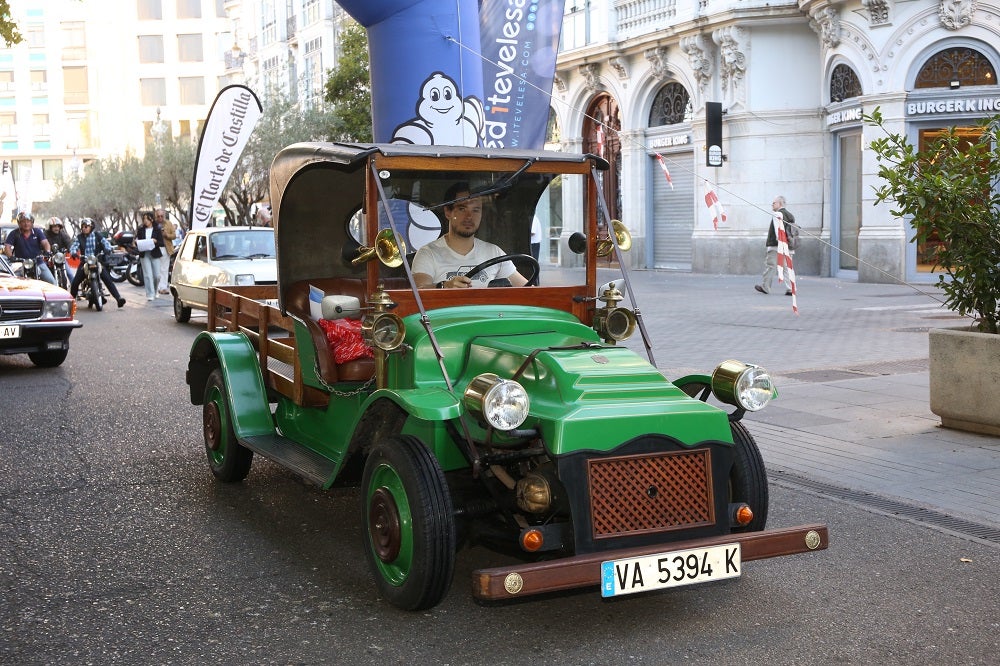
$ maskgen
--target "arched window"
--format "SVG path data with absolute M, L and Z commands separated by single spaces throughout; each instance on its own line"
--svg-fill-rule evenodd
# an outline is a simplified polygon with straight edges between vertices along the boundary
M 691 121 L 693 110 L 688 92 L 681 83 L 669 82 L 661 88 L 654 99 L 650 113 L 648 127 L 654 127 Z
M 984 55 L 975 49 L 964 47 L 957 47 L 939 51 L 927 60 L 917 75 L 914 87 L 918 89 L 924 88 L 955 87 L 955 83 L 962 86 L 996 85 L 996 73 L 994 67 Z
M 622 206 L 619 186 L 621 173 L 621 146 L 619 135 L 621 124 L 617 100 L 607 93 L 601 93 L 594 98 L 588 107 L 583 126 L 583 152 L 601 156 L 609 162 L 610 168 L 603 176 L 601 185 L 612 219 L 620 219 Z M 602 219 L 599 224 L 604 224 Z
M 861 96 L 863 93 L 859 79 L 853 69 L 847 65 L 843 64 L 838 64 L 834 69 L 832 73 L 830 85 L 830 101 L 836 103 L 848 99 Z

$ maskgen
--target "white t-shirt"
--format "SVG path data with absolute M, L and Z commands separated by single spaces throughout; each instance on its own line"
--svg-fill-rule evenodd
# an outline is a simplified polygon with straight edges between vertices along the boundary
M 411 268 L 413 273 L 422 273 L 430 275 L 435 283 L 449 279 L 457 275 L 464 275 L 472 268 L 482 262 L 505 254 L 498 246 L 474 237 L 474 248 L 466 255 L 458 254 L 447 245 L 444 235 L 418 249 L 414 257 Z M 484 269 L 471 278 L 473 287 L 487 287 L 491 280 L 508 277 L 517 271 L 512 262 L 505 261 Z

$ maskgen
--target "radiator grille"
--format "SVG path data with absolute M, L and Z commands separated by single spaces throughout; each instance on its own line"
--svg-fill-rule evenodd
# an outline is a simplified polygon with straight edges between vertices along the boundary
M 36 320 L 40 318 L 42 313 L 42 300 L 18 300 L 7 300 L 0 302 L 0 321 L 25 321 Z
M 588 471 L 593 533 L 595 539 L 608 538 L 647 532 L 666 531 L 710 525 L 715 523 L 710 450 L 703 449 L 694 451 L 682 451 L 651 455 L 638 455 L 588 460 Z

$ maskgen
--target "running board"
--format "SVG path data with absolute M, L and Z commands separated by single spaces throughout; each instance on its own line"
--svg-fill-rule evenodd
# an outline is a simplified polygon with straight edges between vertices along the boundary
M 275 433 L 240 438 L 240 443 L 247 448 L 271 460 L 321 487 L 333 476 L 337 469 L 338 463 L 290 439 Z

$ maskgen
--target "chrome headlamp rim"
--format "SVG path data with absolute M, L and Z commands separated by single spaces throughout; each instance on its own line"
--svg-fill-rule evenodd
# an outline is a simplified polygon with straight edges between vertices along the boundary
M 734 360 L 728 360 L 718 365 L 711 375 L 711 386 L 713 394 L 722 402 L 753 412 L 763 409 L 775 395 L 774 383 L 769 373 L 763 367 Z
M 464 393 L 463 402 L 466 408 L 479 420 L 500 431 L 508 431 L 518 428 L 527 418 L 530 405 L 530 400 L 526 391 L 517 381 L 504 379 L 493 373 L 482 373 L 471 380 Z

